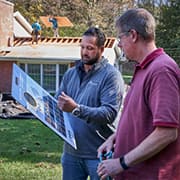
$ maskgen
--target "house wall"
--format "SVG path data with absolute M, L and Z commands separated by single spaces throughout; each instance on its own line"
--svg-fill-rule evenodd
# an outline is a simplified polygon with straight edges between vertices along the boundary
M 7 47 L 12 45 L 13 41 L 13 15 L 14 5 L 11 3 L 4 0 L 0 0 L 0 50 Z
M 11 93 L 11 89 L 12 73 L 13 61 L 0 61 L 0 70 L 1 76 L 0 74 L 1 78 L 0 89 L 0 93 Z

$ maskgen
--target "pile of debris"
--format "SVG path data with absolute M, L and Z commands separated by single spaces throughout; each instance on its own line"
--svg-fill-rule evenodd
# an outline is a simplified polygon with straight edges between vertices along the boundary
M 15 100 L 11 98 L 12 99 L 6 99 L 2 98 L 2 94 L 0 97 L 0 118 L 7 119 L 11 118 L 22 119 L 20 118 L 25 119 L 31 119 L 36 117 L 21 105 L 15 101 Z

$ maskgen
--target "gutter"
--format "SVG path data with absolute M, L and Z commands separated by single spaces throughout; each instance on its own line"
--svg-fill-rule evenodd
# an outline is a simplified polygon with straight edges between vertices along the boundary
M 43 58 L 41 57 L 18 57 L 4 56 L 0 56 L 0 61 L 19 61 L 30 62 L 28 61 L 32 62 L 36 61 L 36 63 L 45 62 L 50 61 L 51 63 L 54 62 L 52 63 L 67 62 L 73 62 L 79 60 L 79 58 L 67 57 L 62 58 L 61 56 L 61 58 L 57 57 L 56 58 L 48 57 Z

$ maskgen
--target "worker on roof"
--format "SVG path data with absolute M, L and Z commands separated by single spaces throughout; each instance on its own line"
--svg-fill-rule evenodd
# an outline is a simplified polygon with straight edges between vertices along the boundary
M 34 44 L 34 41 L 37 45 L 38 43 L 38 38 L 41 34 L 41 24 L 40 26 L 39 21 L 36 21 L 36 22 L 32 24 L 32 30 L 33 28 L 32 33 L 32 44 Z
M 58 22 L 56 18 L 54 17 L 56 16 L 49 16 L 49 22 L 53 23 L 52 24 L 52 28 L 54 33 L 54 37 L 59 37 L 58 30 Z

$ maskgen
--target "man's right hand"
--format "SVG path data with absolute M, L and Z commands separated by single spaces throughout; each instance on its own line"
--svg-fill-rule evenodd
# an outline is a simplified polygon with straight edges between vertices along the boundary
M 78 106 L 78 105 L 71 97 L 67 95 L 63 92 L 59 95 L 58 100 L 58 106 L 62 111 L 67 112 L 72 112 L 72 110 Z

